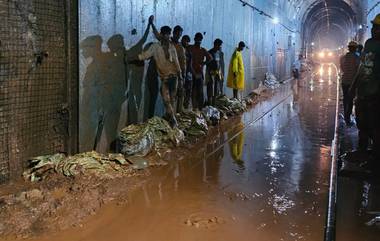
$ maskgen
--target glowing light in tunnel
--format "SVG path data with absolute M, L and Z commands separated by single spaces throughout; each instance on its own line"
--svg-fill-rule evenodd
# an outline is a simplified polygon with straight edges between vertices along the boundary
M 279 24 L 280 22 L 280 21 L 278 17 L 274 17 L 272 20 L 273 23 L 275 24 Z
M 324 72 L 323 65 L 322 65 L 319 70 L 320 77 L 321 76 L 323 76 Z
M 332 57 L 333 55 L 332 51 L 331 53 L 330 51 L 328 54 L 328 57 Z
M 358 28 L 359 29 L 363 29 L 363 25 L 361 23 Z
M 311 46 L 314 46 L 316 44 L 313 42 L 312 41 Z
M 325 57 L 325 53 L 323 52 L 321 52 L 318 54 L 319 58 L 324 58 Z
M 270 146 L 271 150 L 277 150 L 278 148 L 278 146 L 279 142 L 278 144 L 278 139 L 275 138 L 271 140 L 271 142 Z

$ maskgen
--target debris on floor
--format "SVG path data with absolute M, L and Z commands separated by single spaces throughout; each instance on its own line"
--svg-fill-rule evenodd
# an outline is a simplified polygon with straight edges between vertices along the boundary
M 279 87 L 280 84 L 275 76 L 271 73 L 267 72 L 265 75 L 264 86 L 265 86 L 270 89 L 274 89 Z
M 202 111 L 203 116 L 206 118 L 208 124 L 209 123 L 211 125 L 215 125 L 219 124 L 221 118 L 220 113 L 220 111 L 216 108 L 212 106 L 206 106 Z
M 182 131 L 176 128 L 172 129 L 167 121 L 159 117 L 153 117 L 145 123 L 139 124 L 132 124 L 121 130 L 120 135 L 119 133 L 120 151 L 121 153 L 127 156 L 137 155 L 140 156 L 145 156 L 153 150 L 157 150 L 171 146 L 177 146 L 180 142 L 184 140 L 184 135 Z
M 246 104 L 244 100 L 242 101 L 241 101 L 237 99 L 229 99 L 227 96 L 223 95 L 218 97 L 217 97 L 215 102 L 215 106 L 219 111 L 228 116 L 239 114 L 247 110 Z
M 93 152 L 88 152 L 66 157 L 64 154 L 58 154 L 35 157 L 29 160 L 29 166 L 23 174 L 24 178 L 33 182 L 43 180 L 48 174 L 57 173 L 69 177 L 76 176 L 82 173 L 85 174 L 92 174 L 101 178 L 113 178 L 120 175 L 129 173 L 130 171 L 129 164 L 122 154 L 111 154 L 105 155 L 92 151 Z
M 167 165 L 160 153 L 170 153 L 172 148 L 177 146 L 186 139 L 190 140 L 207 135 L 209 129 L 208 122 L 212 124 L 223 117 L 222 108 L 225 116 L 239 114 L 246 110 L 246 104 L 252 96 L 253 102 L 257 96 L 253 94 L 243 101 L 231 100 L 224 96 L 218 98 L 218 106 L 208 107 L 203 112 L 186 111 L 177 115 L 178 127 L 173 129 L 165 119 L 154 117 L 145 123 L 127 126 L 119 134 L 118 142 L 120 153 L 116 154 L 101 154 L 94 151 L 70 156 L 60 153 L 31 158 L 28 162 L 28 166 L 22 176 L 27 180 L 22 189 L 0 194 L 0 220 L 4 220 L 0 225 L 0 236 L 22 238 L 37 236 L 42 233 L 58 231 L 71 227 L 80 226 L 84 218 L 95 214 L 98 209 L 106 203 L 113 201 L 120 203 L 126 202 L 129 191 L 139 185 L 143 185 L 150 173 L 149 167 Z M 198 217 L 191 217 L 186 222 L 188 226 L 203 228 L 213 228 L 225 221 L 214 215 Z M 158 157 L 154 155 L 148 155 L 149 153 L 158 154 Z
M 205 217 L 196 215 L 192 215 L 184 222 L 186 226 L 192 227 L 199 228 L 207 229 L 214 228 L 218 225 L 226 223 L 224 222 L 226 221 L 222 218 L 216 216 L 210 217 Z
M 193 111 L 185 111 L 180 114 L 177 115 L 178 124 L 179 128 L 183 131 L 186 137 L 197 137 L 204 136 L 206 135 L 208 131 L 208 127 L 207 122 L 203 115 L 201 113 L 197 113 Z
M 251 92 L 245 99 L 244 97 L 244 100 L 247 106 L 249 106 L 253 104 L 254 104 L 254 103 L 257 99 L 259 96 L 259 94 L 258 93 L 254 91 L 255 92 Z

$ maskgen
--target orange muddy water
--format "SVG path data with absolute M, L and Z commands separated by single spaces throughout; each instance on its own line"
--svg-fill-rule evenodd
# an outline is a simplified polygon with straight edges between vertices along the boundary
M 166 154 L 164 158 L 169 164 L 164 167 L 154 168 L 148 181 L 140 188 L 130 193 L 128 203 L 121 205 L 107 205 L 80 227 L 34 239 L 40 241 L 127 241 L 189 241 L 252 240 L 263 241 L 286 240 L 322 240 L 323 236 L 330 164 L 330 147 L 333 136 L 334 124 L 336 83 L 333 78 L 322 80 L 308 77 L 299 84 L 293 83 L 286 84 L 270 99 L 260 103 L 242 116 L 230 120 L 220 127 L 213 129 L 209 136 L 193 147 L 186 148 Z

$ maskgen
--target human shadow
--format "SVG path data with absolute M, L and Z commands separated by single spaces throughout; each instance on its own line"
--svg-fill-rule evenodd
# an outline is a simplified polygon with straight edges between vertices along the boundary
M 120 34 L 116 34 L 109 38 L 107 45 L 110 51 L 107 55 L 107 59 L 108 69 L 107 67 L 108 82 L 106 90 L 107 94 L 104 99 L 107 112 L 107 119 L 104 125 L 104 132 L 102 136 L 102 146 L 106 145 L 100 149 L 116 149 L 113 145 L 121 128 L 125 126 L 126 122 L 126 112 L 124 103 L 126 102 L 127 98 L 128 76 L 128 70 L 125 57 L 125 52 L 124 37 Z
M 134 61 L 128 64 L 128 68 L 127 72 L 128 78 L 130 82 L 128 92 L 128 118 L 127 123 L 130 124 L 137 123 L 140 121 L 139 116 L 141 106 L 142 98 L 142 87 L 144 76 L 144 72 L 145 66 L 143 61 Z M 147 39 L 149 34 L 149 30 L 150 26 L 148 25 L 142 37 L 135 45 L 128 49 L 125 53 L 125 57 L 127 61 L 129 60 L 138 59 L 135 57 L 143 51 L 143 47 Z
M 86 37 L 80 44 L 80 50 L 85 62 L 83 65 L 86 66 L 85 74 L 80 84 L 80 95 L 79 110 L 80 114 L 79 127 L 79 151 L 87 151 L 95 149 L 99 141 L 103 127 L 105 114 L 105 108 L 103 99 L 104 93 L 103 89 L 105 84 L 106 77 L 106 55 L 102 52 L 101 47 L 103 41 L 102 37 L 98 35 Z
M 145 78 L 145 84 L 144 105 L 144 117 L 143 119 L 144 121 L 148 119 L 153 117 L 155 113 L 155 109 L 157 101 L 159 90 L 159 81 L 156 63 L 153 57 L 151 58 L 150 58 Z M 152 42 L 147 44 L 144 48 L 144 50 L 148 49 L 153 43 Z

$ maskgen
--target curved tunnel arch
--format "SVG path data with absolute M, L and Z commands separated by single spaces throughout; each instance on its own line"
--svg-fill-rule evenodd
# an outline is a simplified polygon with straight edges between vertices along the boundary
M 334 43 L 332 47 L 340 46 L 350 39 L 355 39 L 360 41 L 362 37 L 358 32 L 358 26 L 363 23 L 364 8 L 359 0 L 316 0 L 312 1 L 304 1 L 302 7 L 303 14 L 300 18 L 301 22 L 301 45 L 302 51 L 305 55 L 308 52 L 312 42 L 317 42 L 318 47 L 325 47 Z M 315 41 L 318 39 L 328 39 L 332 41 Z

